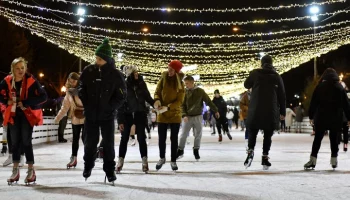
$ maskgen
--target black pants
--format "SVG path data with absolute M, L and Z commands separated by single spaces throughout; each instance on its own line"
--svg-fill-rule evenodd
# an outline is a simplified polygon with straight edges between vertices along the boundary
M 313 142 L 311 156 L 318 158 L 317 157 L 317 155 L 321 146 L 321 143 L 324 136 L 326 130 L 320 130 L 316 129 L 315 134 L 314 140 Z M 338 147 L 338 140 L 337 135 L 338 131 L 330 130 L 329 133 L 330 144 L 331 150 L 331 157 L 337 157 L 338 155 L 339 148 Z
M 349 138 L 349 132 L 348 134 L 349 129 L 348 122 L 343 122 L 342 130 L 343 136 L 343 140 L 344 144 L 348 144 Z
M 233 120 L 236 126 L 236 129 L 238 129 L 238 118 L 233 118 Z
M 156 125 L 156 122 L 152 122 L 152 123 L 153 131 Z
M 160 158 L 165 158 L 166 152 L 166 145 L 167 133 L 168 125 L 170 126 L 171 134 L 170 133 L 171 147 L 171 162 L 176 162 L 178 145 L 178 135 L 180 127 L 180 123 L 169 123 L 171 124 L 163 123 L 158 123 L 158 142 L 159 148 L 160 154 L 159 152 Z
M 224 132 L 229 132 L 228 127 L 228 121 L 226 117 L 225 116 L 221 116 L 221 114 L 219 119 L 216 119 L 216 125 L 218 132 L 219 135 L 221 135 L 221 126 Z
M 99 137 L 100 133 L 99 130 L 101 127 L 101 133 L 103 140 L 103 147 L 104 155 L 103 160 L 104 164 L 103 165 L 103 169 L 106 173 L 110 173 L 115 170 L 115 163 L 114 136 L 115 126 L 114 119 L 101 121 L 91 121 L 86 119 L 84 126 L 85 131 L 84 140 L 84 147 L 85 155 L 84 153 L 85 169 L 91 169 L 94 167 L 95 163 L 97 149 L 97 145 L 99 141 Z
M 285 131 L 286 129 L 286 127 L 285 120 L 281 120 L 280 123 L 280 127 L 281 131 Z M 290 128 L 290 127 L 289 126 L 289 128 Z
M 83 143 L 84 141 L 84 124 L 77 125 L 73 125 L 72 123 L 73 136 L 72 149 L 72 156 L 77 156 L 77 154 L 79 147 L 79 142 L 80 134 L 82 131 L 82 138 L 81 136 Z
M 64 131 L 66 127 L 68 119 L 68 118 L 69 117 L 65 116 L 60 120 L 58 130 L 58 139 L 59 141 L 63 141 L 64 139 Z
M 150 133 L 150 128 L 151 128 L 148 124 L 147 122 L 145 125 L 145 127 L 147 131 L 147 133 Z
M 24 151 L 26 158 L 26 164 L 34 164 L 34 157 L 32 143 L 32 138 L 33 128 L 29 123 L 24 114 L 22 110 L 18 109 L 16 109 L 16 115 L 14 118 L 14 123 L 13 125 L 9 124 L 8 127 L 10 130 L 11 138 L 13 163 L 19 163 L 20 161 L 20 156 Z
M 272 143 L 272 139 L 271 139 L 273 134 L 273 130 L 262 130 L 264 131 L 263 148 L 263 155 L 268 155 L 269 153 L 270 148 Z M 254 150 L 256 144 L 256 140 L 259 130 L 260 129 L 254 129 L 246 128 L 249 129 L 248 146 L 249 149 L 253 149 Z
M 145 128 L 146 124 L 143 122 L 145 122 L 146 114 L 145 112 L 135 112 L 133 118 L 132 114 L 125 114 L 125 118 L 124 131 L 121 132 L 121 137 L 119 149 L 119 157 L 125 158 L 125 157 L 127 150 L 127 146 L 130 136 L 130 130 L 132 125 L 135 124 L 135 135 L 137 135 L 137 139 L 139 144 L 139 149 L 141 157 L 147 157 L 147 148 L 146 139 Z

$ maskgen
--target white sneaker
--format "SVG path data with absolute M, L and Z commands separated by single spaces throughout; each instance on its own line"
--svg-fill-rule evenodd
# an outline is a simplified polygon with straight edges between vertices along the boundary
M 24 155 L 22 155 L 21 154 L 20 159 L 19 167 L 23 167 L 24 165 Z
M 9 154 L 8 157 L 3 164 L 4 167 L 9 165 L 13 163 L 12 158 L 12 154 Z

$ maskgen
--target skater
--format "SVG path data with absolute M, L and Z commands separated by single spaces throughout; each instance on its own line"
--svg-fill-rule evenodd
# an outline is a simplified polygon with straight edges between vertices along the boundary
M 68 120 L 68 112 L 65 113 L 67 114 L 63 116 L 59 122 L 58 131 L 58 142 L 61 143 L 66 143 L 67 141 L 68 140 L 64 139 L 64 131 L 66 127 Z M 63 97 L 59 97 L 56 101 L 56 116 L 57 116 L 59 112 L 62 107 L 62 106 L 64 99 Z
M 317 157 L 325 131 L 329 129 L 329 134 L 331 149 L 331 157 L 330 162 L 334 170 L 338 164 L 337 158 L 339 149 L 338 148 L 338 143 L 337 136 L 339 131 L 341 131 L 343 118 L 343 112 L 348 120 L 348 125 L 350 122 L 350 109 L 347 96 L 345 91 L 339 82 L 339 77 L 333 68 L 326 69 L 313 93 L 309 109 L 309 114 L 310 124 L 315 126 L 315 135 L 314 140 L 312 145 L 312 149 L 309 162 L 307 162 L 304 166 L 305 169 L 314 168 L 316 165 Z
M 245 81 L 244 86 L 248 89 L 252 89 L 246 126 L 249 130 L 248 147 L 248 155 L 244 165 L 249 168 L 254 155 L 254 150 L 256 143 L 256 138 L 260 128 L 264 134 L 263 147 L 262 164 L 264 169 L 268 169 L 271 165 L 268 156 L 272 141 L 271 140 L 274 130 L 278 130 L 280 119 L 284 119 L 286 110 L 284 83 L 281 77 L 276 71 L 272 64 L 272 57 L 269 55 L 265 55 L 261 60 L 261 67 L 263 68 L 253 70 Z
M 143 172 L 148 173 L 149 169 L 148 164 L 148 156 L 146 138 L 145 127 L 148 126 L 147 119 L 147 114 L 149 113 L 149 109 L 146 106 L 146 102 L 150 104 L 150 105 L 154 105 L 154 101 L 150 94 L 146 84 L 143 79 L 143 78 L 138 72 L 137 67 L 133 66 L 125 66 L 123 71 L 127 78 L 126 80 L 127 90 L 127 97 L 126 101 L 123 106 L 118 109 L 118 120 L 119 128 L 121 132 L 121 138 L 119 148 L 119 155 L 118 164 L 116 170 L 118 174 L 122 170 L 127 150 L 127 146 L 130 134 L 131 128 L 134 125 L 134 131 L 137 138 L 139 144 L 139 148 L 142 164 L 141 168 Z
M 251 89 L 248 89 L 243 95 L 240 101 L 240 108 L 242 117 L 244 121 L 244 124 L 246 124 L 246 120 L 248 115 L 248 110 L 250 102 L 251 94 Z M 248 142 L 249 134 L 249 130 L 246 126 L 245 135 L 245 145 L 247 151 L 248 149 Z
M 80 77 L 79 87 L 78 85 L 79 96 L 84 106 L 85 123 L 84 126 L 85 133 L 84 134 L 84 167 L 83 176 L 86 180 L 90 176 L 95 164 L 97 148 L 97 145 L 99 141 L 100 129 L 103 140 L 103 169 L 109 182 L 113 183 L 116 179 L 115 170 L 114 134 L 115 128 L 115 112 L 124 103 L 126 96 L 126 85 L 122 73 L 116 68 L 114 59 L 112 57 L 112 49 L 107 38 L 98 46 L 95 52 L 96 58 L 95 64 L 91 64 L 84 69 Z
M 210 114 L 209 116 L 210 122 L 210 124 L 213 129 L 213 132 L 210 134 L 213 136 L 215 136 L 216 132 L 216 120 L 213 113 L 210 111 L 209 110 Z
M 296 114 L 295 118 L 296 126 L 296 133 L 300 133 L 302 132 L 301 129 L 302 129 L 301 126 L 302 121 L 303 123 L 304 114 L 304 110 L 303 105 L 299 105 L 296 109 L 295 115 Z
M 234 124 L 235 122 L 236 128 L 237 129 L 238 129 L 238 125 L 239 113 L 238 109 L 235 107 L 234 106 L 233 115 L 234 113 L 233 120 Z
M 184 88 L 184 84 L 182 81 L 184 75 L 181 71 L 183 66 L 181 62 L 177 60 L 172 60 L 168 65 L 168 70 L 162 73 L 160 80 L 157 85 L 154 97 L 155 102 L 154 106 L 158 111 L 157 121 L 158 123 L 158 137 L 159 151 L 160 159 L 155 168 L 158 170 L 165 164 L 166 160 L 165 156 L 166 152 L 166 148 L 167 130 L 169 125 L 170 130 L 171 150 L 171 167 L 173 171 L 179 170 L 176 163 L 178 144 L 178 135 L 180 127 L 181 119 L 181 106 L 184 100 L 185 93 Z
M 227 110 L 226 117 L 228 121 L 228 126 L 230 131 L 232 128 L 232 126 L 234 114 L 232 110 L 228 108 Z
M 291 108 L 287 108 L 286 110 L 285 125 L 285 132 L 290 132 L 291 130 L 290 131 L 293 121 L 293 116 L 295 117 L 296 115 Z
M 66 165 L 68 169 L 72 167 L 76 168 L 77 162 L 77 156 L 79 145 L 80 133 L 82 133 L 82 140 L 84 143 L 84 122 L 85 118 L 83 114 L 84 108 L 81 101 L 78 96 L 78 92 L 77 87 L 78 86 L 79 74 L 74 72 L 70 73 L 66 82 L 67 93 L 62 103 L 62 106 L 54 120 L 58 124 L 62 119 L 62 118 L 66 117 L 68 112 L 71 118 L 73 134 L 72 153 L 70 158 L 70 162 Z
M 185 98 L 182 107 L 182 115 L 183 119 L 182 126 L 182 133 L 180 137 L 179 145 L 177 153 L 177 159 L 182 158 L 184 154 L 184 150 L 186 142 L 186 138 L 188 137 L 190 129 L 193 128 L 194 135 L 195 137 L 193 149 L 193 153 L 196 160 L 200 160 L 199 151 L 201 142 L 202 134 L 202 122 L 203 118 L 202 114 L 203 104 L 203 100 L 207 104 L 214 113 L 217 118 L 220 118 L 219 112 L 217 107 L 213 103 L 203 89 L 200 88 L 195 85 L 194 78 L 191 76 L 187 76 L 184 80 L 186 88 Z
M 226 116 L 227 105 L 225 101 L 221 95 L 220 97 L 220 93 L 218 89 L 217 88 L 214 92 L 214 96 L 215 95 L 212 101 L 218 109 L 219 111 L 219 118 L 215 118 L 216 120 L 216 125 L 218 132 L 219 136 L 218 140 L 221 144 L 222 140 L 221 127 L 222 127 L 224 135 L 226 132 L 228 137 L 231 141 L 232 139 L 232 138 L 229 132 L 228 127 L 228 122 Z M 212 112 L 214 111 L 212 110 L 211 110 Z
M 18 181 L 20 177 L 19 165 L 20 161 L 21 147 L 24 150 L 26 158 L 26 164 L 28 164 L 28 168 L 27 175 L 24 181 L 27 184 L 37 181 L 34 169 L 34 158 L 32 142 L 33 125 L 42 125 L 43 121 L 41 106 L 47 99 L 47 95 L 45 91 L 38 82 L 31 74 L 27 73 L 27 62 L 24 58 L 20 57 L 15 59 L 14 59 L 11 65 L 11 74 L 6 77 L 0 84 L 0 89 L 1 93 L 0 98 L 1 103 L 7 104 L 7 106 L 4 117 L 4 126 L 8 126 L 11 136 L 13 168 L 12 174 L 8 180 L 7 179 L 8 185 Z

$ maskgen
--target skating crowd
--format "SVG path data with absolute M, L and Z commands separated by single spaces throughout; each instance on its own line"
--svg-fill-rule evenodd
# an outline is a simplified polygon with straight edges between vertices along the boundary
M 76 167 L 80 137 L 84 145 L 84 163 L 83 178 L 90 178 L 97 157 L 102 158 L 106 181 L 114 183 L 116 179 L 116 174 L 122 171 L 130 136 L 135 146 L 135 135 L 137 135 L 143 172 L 149 172 L 146 128 L 149 134 L 149 129 L 157 123 L 158 131 L 159 160 L 155 167 L 159 171 L 166 162 L 166 144 L 168 128 L 170 130 L 171 152 L 170 164 L 173 171 L 179 170 L 176 161 L 184 156 L 184 151 L 187 138 L 192 128 L 194 136 L 193 154 L 196 160 L 200 159 L 199 151 L 202 135 L 203 119 L 213 127 L 213 136 L 218 130 L 218 141 L 222 142 L 222 134 L 233 140 L 229 130 L 235 124 L 237 130 L 240 119 L 242 130 L 245 134 L 247 157 L 243 164 L 248 168 L 252 164 L 257 135 L 261 129 L 264 135 L 261 163 L 264 169 L 268 169 L 272 165 L 269 161 L 269 153 L 275 129 L 290 132 L 293 116 L 295 116 L 297 133 L 302 131 L 301 124 L 304 112 L 302 105 L 294 111 L 290 108 L 286 108 L 286 100 L 283 80 L 274 67 L 272 57 L 266 54 L 261 60 L 261 68 L 252 70 L 243 85 L 246 89 L 241 98 L 239 108 L 229 109 L 219 90 L 214 91 L 215 97 L 211 100 L 205 91 L 195 83 L 194 78 L 181 72 L 183 65 L 179 60 L 173 60 L 168 65 L 168 70 L 162 73 L 158 82 L 153 99 L 144 80 L 135 66 L 122 66 L 119 71 L 112 56 L 112 49 L 107 38 L 95 50 L 96 60 L 94 64 L 86 66 L 81 74 L 73 72 L 69 74 L 66 83 L 67 92 L 59 107 L 59 111 L 53 121 L 58 124 L 70 117 L 72 122 L 73 137 L 72 152 L 67 168 Z M 33 127 L 42 125 L 43 119 L 41 106 L 45 103 L 48 97 L 45 91 L 35 77 L 27 72 L 27 63 L 25 59 L 20 57 L 13 60 L 11 67 L 11 73 L 0 84 L 0 98 L 4 130 L 2 142 L 8 145 L 9 159 L 5 161 L 4 166 L 13 163 L 12 174 L 7 180 L 8 184 L 19 181 L 20 175 L 20 169 L 24 164 L 24 156 L 28 169 L 24 182 L 28 184 L 36 181 L 32 140 Z M 348 99 L 344 84 L 342 85 L 336 72 L 329 68 L 323 74 L 313 94 L 309 109 L 310 124 L 314 127 L 314 138 L 310 159 L 305 165 L 305 170 L 316 166 L 317 156 L 325 132 L 329 131 L 329 135 L 331 143 L 331 164 L 333 168 L 337 168 L 337 161 L 339 140 L 339 132 L 343 131 L 344 137 L 344 150 L 347 150 L 350 111 Z M 121 138 L 119 148 L 118 164 L 115 161 L 114 138 L 115 126 L 114 121 L 117 116 Z M 65 142 L 62 127 L 59 136 L 59 142 Z M 207 104 L 211 111 L 202 113 Z M 151 105 L 154 112 L 150 111 L 146 105 Z M 100 134 L 102 140 L 98 148 Z M 180 126 L 182 127 L 179 139 Z M 7 150 L 4 145 L 3 152 Z

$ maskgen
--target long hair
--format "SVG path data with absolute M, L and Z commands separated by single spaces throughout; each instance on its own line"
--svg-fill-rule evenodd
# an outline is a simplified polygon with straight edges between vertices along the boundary
M 14 77 L 15 75 L 14 71 L 15 65 L 16 65 L 21 62 L 23 62 L 25 67 L 25 73 L 27 70 L 27 64 L 28 62 L 24 59 L 26 58 L 21 57 L 17 57 L 19 58 L 16 58 L 12 61 L 11 66 L 12 82 L 12 86 L 10 87 L 16 89 L 15 84 L 15 77 Z

